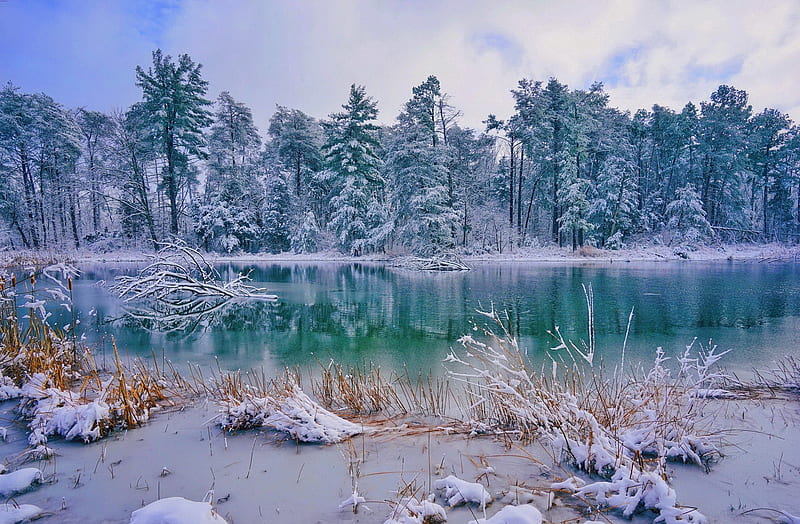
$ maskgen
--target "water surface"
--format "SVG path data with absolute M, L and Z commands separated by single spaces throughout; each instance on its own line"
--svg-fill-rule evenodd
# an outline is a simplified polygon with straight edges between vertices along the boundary
M 478 264 L 474 271 L 455 273 L 414 272 L 379 264 L 302 263 L 225 264 L 219 268 L 225 278 L 250 269 L 254 285 L 266 287 L 281 297 L 276 305 L 261 302 L 233 307 L 210 325 L 190 333 L 157 333 L 121 322 L 107 323 L 102 320 L 121 316 L 123 309 L 101 284 L 135 268 L 122 264 L 85 264 L 75 288 L 75 304 L 84 317 L 91 309 L 97 314 L 84 320 L 83 327 L 91 341 L 108 351 L 112 334 L 125 354 L 162 355 L 175 361 L 218 362 L 224 368 L 303 366 L 334 360 L 357 366 L 371 361 L 389 367 L 439 371 L 442 360 L 460 336 L 471 332 L 472 322 L 485 323 L 476 311 L 493 308 L 508 314 L 510 327 L 532 359 L 544 361 L 546 352 L 557 343 L 548 332 L 558 325 L 563 335 L 576 341 L 587 340 L 587 312 L 584 285 L 593 287 L 597 353 L 607 362 L 618 363 L 631 309 L 635 310 L 625 355 L 628 362 L 650 361 L 658 345 L 670 355 L 678 355 L 692 340 L 734 350 L 724 359 L 729 367 L 741 369 L 766 364 L 785 354 L 797 354 L 800 337 L 800 270 L 795 263 L 674 262 L 580 265 L 513 262 Z

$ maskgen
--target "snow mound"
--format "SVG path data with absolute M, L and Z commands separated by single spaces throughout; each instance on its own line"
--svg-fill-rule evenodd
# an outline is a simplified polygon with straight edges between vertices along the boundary
M 442 479 L 437 480 L 433 483 L 436 490 L 444 490 L 447 501 L 451 507 L 461 504 L 473 502 L 479 504 L 484 507 L 492 501 L 492 497 L 488 492 L 481 484 L 468 482 L 460 479 L 452 475 Z
M 111 408 L 101 397 L 88 403 L 85 399 L 75 398 L 72 392 L 62 390 L 55 388 L 47 388 L 39 389 L 32 381 L 25 386 L 26 390 L 25 395 L 34 401 L 33 407 L 29 411 L 33 418 L 29 425 L 32 432 L 29 436 L 29 443 L 33 446 L 46 443 L 49 435 L 59 435 L 68 440 L 79 439 L 87 443 L 102 438 L 102 426 L 111 426 Z
M 224 429 L 239 429 L 262 426 L 270 427 L 288 434 L 293 438 L 306 442 L 324 443 L 328 444 L 340 442 L 363 432 L 361 427 L 342 418 L 327 410 L 304 393 L 298 385 L 292 385 L 288 390 L 288 394 L 284 397 L 245 395 L 243 399 L 229 399 L 221 401 L 223 418 L 221 424 Z
M 0 505 L 0 524 L 15 524 L 27 522 L 41 515 L 44 511 L 39 507 L 34 505 L 26 504 L 19 505 L 15 504 L 4 503 Z
M 471 524 L 543 524 L 542 516 L 538 509 L 533 506 L 528 504 L 516 506 L 507 506 L 503 508 L 497 513 L 489 519 L 480 519 L 476 521 L 471 521 Z
M 0 475 L 0 495 L 5 497 L 26 491 L 32 486 L 42 481 L 43 477 L 42 472 L 36 468 L 23 468 L 7 474 Z
M 4 375 L 0 371 L 0 401 L 3 401 L 21 397 L 24 394 L 21 388 L 17 387 L 12 379 Z
M 227 521 L 216 513 L 209 502 L 199 502 L 191 501 L 181 497 L 168 497 L 154 502 L 133 512 L 131 516 L 130 524 L 227 524 Z
M 447 521 L 447 517 L 445 509 L 441 506 L 431 501 L 423 499 L 420 503 L 415 497 L 405 497 L 394 508 L 392 513 L 383 524 L 439 524 Z

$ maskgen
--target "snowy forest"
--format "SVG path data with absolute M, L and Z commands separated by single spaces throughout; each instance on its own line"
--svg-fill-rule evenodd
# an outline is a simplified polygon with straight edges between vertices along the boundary
M 575 90 L 553 78 L 542 81 L 523 79 L 511 91 L 515 105 L 514 115 L 487 115 L 483 130 L 461 127 L 459 111 L 441 84 L 435 75 L 410 88 L 408 100 L 391 125 L 378 124 L 378 103 L 363 85 L 342 86 L 342 110 L 319 119 L 295 108 L 277 106 L 267 130 L 256 129 L 249 106 L 225 91 L 210 101 L 201 66 L 186 54 L 174 58 L 156 50 L 149 65 L 136 67 L 136 85 L 141 88 L 141 101 L 113 114 L 66 107 L 44 93 L 25 93 L 9 82 L 0 92 L 0 248 L 59 249 L 87 248 L 100 252 L 132 248 L 149 249 L 166 240 L 181 239 L 212 252 L 312 252 L 337 250 L 348 255 L 512 252 L 522 246 L 558 245 L 575 249 L 583 245 L 613 250 L 638 243 L 796 242 L 800 236 L 800 132 L 788 116 L 773 108 L 754 112 L 745 91 L 723 84 L 703 102 L 674 109 L 657 105 L 631 113 L 614 108 L 601 83 Z

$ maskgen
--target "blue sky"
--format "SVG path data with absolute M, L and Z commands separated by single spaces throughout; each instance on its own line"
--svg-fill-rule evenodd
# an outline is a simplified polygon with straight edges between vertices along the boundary
M 747 1 L 678 1 L 610 0 L 545 2 L 540 0 L 479 1 L 475 0 L 358 0 L 232 1 L 216 0 L 110 1 L 0 0 L 0 83 L 10 81 L 26 91 L 43 91 L 69 107 L 81 106 L 106 111 L 128 106 L 140 98 L 134 75 L 135 65 L 148 66 L 151 51 L 160 46 L 169 54 L 187 53 L 202 64 L 211 99 L 223 90 L 252 107 L 259 127 L 264 130 L 276 104 L 299 108 L 320 118 L 340 108 L 351 83 L 363 84 L 378 101 L 382 122 L 391 122 L 415 86 L 434 73 L 453 102 L 463 112 L 462 124 L 477 127 L 489 112 L 506 117 L 512 110 L 510 91 L 522 77 L 543 80 L 553 76 L 575 88 L 602 81 L 611 95 L 611 105 L 633 110 L 656 103 L 679 109 L 688 101 L 704 101 L 721 82 L 749 91 L 754 108 L 775 107 L 800 120 L 800 3 L 793 0 Z

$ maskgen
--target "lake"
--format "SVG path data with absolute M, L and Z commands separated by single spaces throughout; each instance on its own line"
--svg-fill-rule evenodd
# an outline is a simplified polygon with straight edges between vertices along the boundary
M 475 311 L 493 308 L 508 314 L 510 328 L 534 362 L 545 361 L 548 350 L 558 344 L 548 332 L 558 325 L 563 335 L 577 342 L 587 339 L 587 311 L 583 285 L 593 288 L 597 353 L 608 365 L 619 362 L 630 311 L 635 310 L 626 349 L 626 361 L 650 362 L 658 345 L 671 357 L 681 353 L 692 340 L 734 350 L 723 360 L 727 367 L 742 370 L 764 365 L 786 354 L 797 354 L 800 337 L 800 270 L 797 264 L 744 262 L 665 262 L 580 265 L 515 262 L 477 264 L 473 271 L 453 273 L 414 272 L 379 263 L 321 263 L 222 264 L 218 268 L 225 279 L 239 272 L 250 271 L 254 285 L 266 287 L 280 297 L 276 304 L 260 302 L 233 305 L 190 332 L 164 332 L 140 327 L 124 320 L 120 302 L 101 284 L 121 274 L 136 272 L 133 264 L 84 264 L 73 295 L 84 333 L 100 355 L 110 355 L 110 340 L 113 335 L 123 355 L 156 355 L 178 363 L 190 361 L 206 364 L 218 362 L 223 369 L 262 367 L 270 371 L 287 366 L 314 366 L 334 360 L 349 365 L 379 364 L 384 367 L 440 373 L 442 360 L 461 336 L 472 332 L 473 321 L 483 325 L 486 319 Z M 56 321 L 63 322 L 68 318 L 62 313 Z

